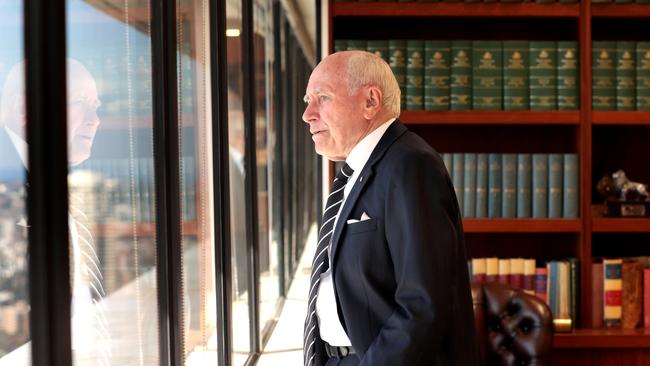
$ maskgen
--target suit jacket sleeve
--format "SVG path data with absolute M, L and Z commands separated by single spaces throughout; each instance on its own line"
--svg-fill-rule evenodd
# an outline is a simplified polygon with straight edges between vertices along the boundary
M 445 337 L 451 326 L 454 287 L 457 280 L 457 257 L 460 250 L 459 235 L 462 231 L 459 227 L 458 205 L 446 172 L 439 158 L 432 153 L 419 151 L 407 154 L 399 161 L 392 174 L 387 189 L 385 204 L 385 233 L 391 257 L 397 287 L 395 295 L 396 307 L 360 362 L 362 366 L 402 365 L 417 364 L 424 359 L 438 359 L 442 347 L 449 347 Z

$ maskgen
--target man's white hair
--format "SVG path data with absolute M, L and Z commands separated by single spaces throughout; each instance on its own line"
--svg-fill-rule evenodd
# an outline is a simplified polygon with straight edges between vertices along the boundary
M 363 51 L 346 51 L 350 54 L 347 63 L 346 79 L 348 82 L 348 93 L 352 96 L 360 87 L 367 86 L 376 86 L 383 92 L 383 103 L 382 107 L 391 113 L 392 117 L 399 117 L 400 113 L 400 106 L 401 92 L 397 81 L 389 65 L 381 58 L 374 54 Z

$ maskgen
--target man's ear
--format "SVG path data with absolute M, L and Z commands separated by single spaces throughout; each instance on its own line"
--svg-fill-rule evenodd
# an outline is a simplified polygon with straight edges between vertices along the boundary
M 373 119 L 377 114 L 381 110 L 383 102 L 383 93 L 378 87 L 374 86 L 370 86 L 367 90 L 365 95 L 364 116 L 367 119 Z

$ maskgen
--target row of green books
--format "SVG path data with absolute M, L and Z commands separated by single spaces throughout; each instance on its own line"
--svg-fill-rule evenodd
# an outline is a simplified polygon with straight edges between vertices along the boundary
M 650 42 L 620 41 L 593 41 L 592 46 L 592 100 L 593 110 L 618 110 L 622 111 L 641 110 L 650 110 Z
M 557 325 L 567 330 L 577 322 L 580 306 L 579 277 L 579 261 L 574 257 L 564 260 L 550 261 L 537 268 L 535 259 L 513 258 L 502 258 L 490 257 L 488 258 L 473 258 L 467 262 L 471 281 L 478 283 L 499 282 L 522 290 L 527 293 L 538 297 L 549 305 Z
M 579 163 L 577 154 L 523 154 L 471 153 L 443 153 L 442 158 L 453 183 L 460 209 L 464 218 L 578 218 L 579 196 Z
M 579 63 L 578 44 L 574 41 L 516 41 L 422 40 L 335 40 L 335 51 L 346 50 L 365 50 L 376 54 L 388 62 L 397 79 L 402 92 L 402 110 L 534 110 L 544 111 L 553 110 L 579 110 Z

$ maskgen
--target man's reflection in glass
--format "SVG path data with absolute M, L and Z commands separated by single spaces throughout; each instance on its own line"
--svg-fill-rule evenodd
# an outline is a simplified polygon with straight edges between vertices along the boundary
M 87 365 L 110 365 L 109 334 L 104 305 L 101 301 L 106 295 L 103 286 L 102 267 L 96 251 L 86 215 L 77 203 L 78 199 L 71 195 L 69 224 L 71 249 L 72 313 L 72 345 L 75 356 L 75 363 Z M 90 157 L 92 146 L 100 121 L 97 115 L 97 109 L 100 105 L 95 80 L 87 69 L 79 62 L 73 59 L 67 59 L 67 79 L 68 93 L 67 124 L 68 158 L 70 166 L 78 165 Z M 26 111 L 25 107 L 24 62 L 20 62 L 12 67 L 6 78 L 0 101 L 0 124 L 3 128 L 0 132 L 0 144 L 7 138 L 13 146 L 23 169 L 28 171 L 27 158 L 27 145 L 25 141 Z M 6 165 L 15 165 L 16 162 L 5 162 Z

